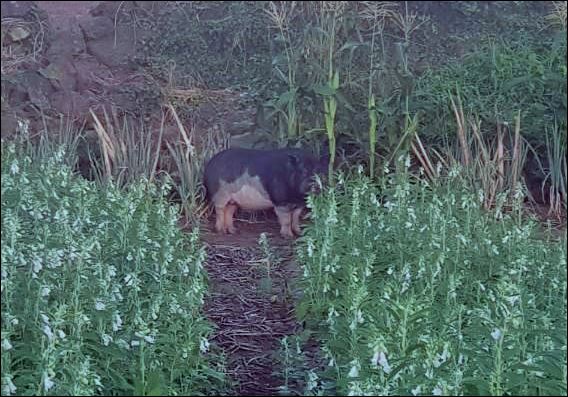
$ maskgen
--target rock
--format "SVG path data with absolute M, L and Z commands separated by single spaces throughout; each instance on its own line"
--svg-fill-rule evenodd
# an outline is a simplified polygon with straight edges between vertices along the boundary
M 0 121 L 1 126 L 0 133 L 0 138 L 4 139 L 13 135 L 17 130 L 18 125 L 18 121 L 16 116 L 13 112 L 2 109 Z
M 28 14 L 35 6 L 35 2 L 31 1 L 1 1 L 1 12 L 2 18 L 22 18 Z
M 80 27 L 82 30 L 87 41 L 91 40 L 95 40 L 106 37 L 110 36 L 114 36 L 114 26 L 113 22 L 110 18 L 103 16 L 98 16 L 91 18 L 87 18 L 83 20 L 79 23 Z
M 49 79 L 53 85 L 63 90 L 72 91 L 75 89 L 77 81 L 76 76 L 76 71 L 70 59 L 59 57 L 52 60 L 50 64 L 45 68 L 40 69 L 38 72 L 43 76 Z
M 7 77 L 6 81 L 2 81 L 2 88 L 3 96 L 6 100 L 5 103 L 16 104 L 22 104 L 29 100 L 29 97 L 27 92 L 27 88 L 17 81 L 17 77 L 9 80 Z
M 54 93 L 51 97 L 51 103 L 53 110 L 54 110 L 65 115 L 81 116 L 87 113 L 90 106 L 94 105 L 95 101 L 87 96 L 74 91 L 66 91 L 61 90 Z
M 94 56 L 86 55 L 74 60 L 74 67 L 76 71 L 77 83 L 76 91 L 81 92 L 92 89 L 94 87 L 100 87 L 100 83 L 96 79 L 104 80 L 112 76 L 110 69 L 105 65 L 101 64 Z
M 19 26 L 17 26 L 9 30 L 9 34 L 11 38 L 14 42 L 20 41 L 26 39 L 30 34 L 29 30 Z
M 88 53 L 97 58 L 102 63 L 112 68 L 112 67 L 127 66 L 131 57 L 135 55 L 135 42 L 132 28 L 123 26 L 119 26 L 117 29 L 116 38 L 116 44 L 114 34 L 90 40 L 87 41 L 87 45 Z M 113 31 L 111 28 L 111 34 Z
M 62 56 L 60 55 L 70 56 L 82 54 L 86 53 L 86 46 L 83 34 L 76 19 L 72 16 L 69 28 L 63 30 L 55 31 L 53 34 L 53 39 L 49 48 L 47 51 L 47 57 L 55 55 Z
M 106 1 L 102 1 L 89 11 L 92 16 L 111 16 L 115 14 L 117 9 L 120 5 L 120 2 Z
M 45 109 L 49 108 L 50 102 L 48 98 L 54 92 L 54 88 L 48 79 L 44 77 L 37 72 L 33 71 L 26 71 L 16 76 L 17 83 L 27 91 L 29 98 L 32 103 L 40 108 Z
M 243 133 L 245 134 L 236 135 L 232 135 L 230 139 L 230 147 L 250 148 L 261 149 L 266 149 L 271 148 L 271 144 L 269 140 L 266 136 L 261 135 L 254 132 Z

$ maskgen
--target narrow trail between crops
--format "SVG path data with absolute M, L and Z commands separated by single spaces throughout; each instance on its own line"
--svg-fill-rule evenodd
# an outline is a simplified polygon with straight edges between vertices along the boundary
M 210 281 L 210 293 L 205 305 L 206 316 L 217 326 L 212 339 L 227 355 L 227 370 L 232 380 L 237 382 L 235 393 L 239 395 L 278 395 L 278 388 L 284 384 L 284 377 L 278 356 L 282 338 L 300 332 L 301 328 L 294 315 L 294 304 L 299 295 L 295 281 L 300 275 L 300 267 L 294 262 L 293 243 L 279 236 L 278 220 L 264 217 L 258 221 L 252 222 L 237 218 L 235 225 L 239 230 L 236 235 L 220 235 L 213 232 L 213 219 L 202 227 L 202 238 L 207 246 L 207 256 L 206 268 Z M 267 233 L 270 249 L 276 260 L 271 264 L 269 275 L 265 254 L 258 242 L 261 232 Z M 300 385 L 290 385 L 291 390 Z M 306 355 L 313 355 L 307 350 Z

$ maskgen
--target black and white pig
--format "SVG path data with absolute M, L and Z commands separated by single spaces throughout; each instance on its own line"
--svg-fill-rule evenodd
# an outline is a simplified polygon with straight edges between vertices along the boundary
M 315 174 L 325 177 L 327 170 L 327 158 L 318 159 L 305 150 L 290 148 L 267 150 L 232 148 L 216 154 L 205 166 L 204 182 L 208 198 L 214 206 L 216 215 L 216 232 L 234 233 L 233 216 L 238 208 L 249 210 L 262 210 L 274 208 L 281 227 L 280 234 L 290 238 L 300 234 L 300 216 L 305 204 L 305 200 L 309 192 L 316 188 L 314 178 Z

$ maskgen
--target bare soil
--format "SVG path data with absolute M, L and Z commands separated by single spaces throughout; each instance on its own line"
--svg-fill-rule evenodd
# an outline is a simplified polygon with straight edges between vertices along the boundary
M 293 242 L 278 235 L 280 228 L 276 219 L 270 216 L 256 221 L 237 219 L 234 225 L 239 229 L 236 235 L 215 234 L 213 219 L 203 226 L 203 239 L 207 245 L 208 258 L 206 267 L 210 280 L 210 295 L 205 307 L 206 316 L 217 326 L 213 339 L 227 354 L 228 373 L 237 384 L 236 395 L 277 395 L 279 387 L 284 384 L 280 355 L 281 339 L 302 330 L 294 315 L 294 304 L 300 293 L 293 285 L 301 271 L 294 261 Z M 264 231 L 267 235 L 271 250 L 276 256 L 276 262 L 270 264 L 269 274 L 265 255 L 258 242 L 260 235 Z M 316 346 L 312 343 L 306 354 L 312 357 L 316 355 Z M 298 383 L 290 388 L 301 388 Z M 300 395 L 302 390 L 296 390 Z

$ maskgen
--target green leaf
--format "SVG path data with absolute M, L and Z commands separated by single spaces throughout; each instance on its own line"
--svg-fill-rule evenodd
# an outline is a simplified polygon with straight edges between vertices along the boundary
M 336 70 L 334 75 L 332 84 L 332 88 L 336 90 L 339 88 L 339 71 Z
M 297 89 L 293 89 L 286 92 L 282 94 L 276 103 L 277 107 L 282 108 L 289 103 L 295 100 L 296 99 L 296 95 Z
M 335 94 L 336 90 L 329 86 L 329 84 L 324 84 L 326 85 L 317 85 L 313 87 L 313 91 L 317 94 L 324 96 L 332 96 Z

